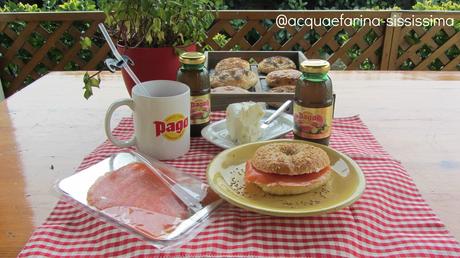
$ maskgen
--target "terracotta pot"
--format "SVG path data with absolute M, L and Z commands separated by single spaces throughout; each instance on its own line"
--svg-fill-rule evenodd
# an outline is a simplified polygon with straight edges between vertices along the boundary
M 137 76 L 141 82 L 152 80 L 176 80 L 176 74 L 180 65 L 178 57 L 173 47 L 151 48 L 126 48 L 122 46 L 117 46 L 118 50 L 121 54 L 129 57 L 133 60 L 134 64 L 131 68 Z M 131 96 L 131 91 L 135 83 L 122 68 L 122 74 L 125 84 L 130 96 Z M 196 51 L 196 47 L 195 44 L 182 48 L 187 51 Z

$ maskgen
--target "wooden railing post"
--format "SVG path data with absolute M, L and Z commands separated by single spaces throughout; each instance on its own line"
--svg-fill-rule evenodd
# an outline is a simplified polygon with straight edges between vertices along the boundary
M 5 97 L 3 90 L 2 84 L 0 79 L 0 101 L 2 101 Z
M 397 57 L 398 43 L 394 36 L 395 34 L 399 35 L 400 27 L 392 26 L 388 26 L 388 23 L 386 23 L 384 41 L 382 54 L 381 65 L 381 70 L 393 70 L 395 66 L 395 61 Z M 401 12 L 391 12 L 389 18 L 392 19 L 397 19 L 401 17 Z

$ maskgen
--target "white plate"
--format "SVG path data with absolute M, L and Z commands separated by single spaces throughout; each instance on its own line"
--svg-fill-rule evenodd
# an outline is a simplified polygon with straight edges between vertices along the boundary
M 226 126 L 226 120 L 225 119 L 212 123 L 202 129 L 201 133 L 204 138 L 208 141 L 222 148 L 226 149 L 234 147 L 238 145 L 231 140 L 228 134 Z M 294 124 L 292 115 L 284 113 L 282 113 L 279 117 L 270 123 L 269 125 L 264 131 L 261 137 L 256 141 L 264 141 L 272 139 L 278 138 L 292 131 Z M 276 111 L 274 110 L 266 110 L 262 121 L 266 119 Z

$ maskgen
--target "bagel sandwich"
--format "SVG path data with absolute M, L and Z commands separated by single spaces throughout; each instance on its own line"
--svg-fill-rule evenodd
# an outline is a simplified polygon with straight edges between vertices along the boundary
M 305 143 L 291 142 L 281 142 L 279 143 L 272 143 L 264 145 L 258 148 L 251 159 L 246 162 L 245 173 L 244 179 L 246 184 L 256 184 L 265 192 L 276 195 L 291 195 L 304 193 L 315 189 L 323 185 L 331 179 L 332 171 L 329 158 L 326 152 L 320 148 Z

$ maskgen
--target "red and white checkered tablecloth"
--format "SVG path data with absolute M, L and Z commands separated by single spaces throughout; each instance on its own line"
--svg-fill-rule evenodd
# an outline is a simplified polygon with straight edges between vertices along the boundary
M 359 117 L 335 118 L 331 143 L 332 147 L 347 154 L 357 162 L 364 172 L 367 182 L 367 187 L 360 200 L 348 208 L 322 216 L 299 218 L 283 218 L 260 215 L 226 204 L 216 211 L 213 223 L 191 241 L 179 248 L 165 252 L 161 252 L 133 235 L 123 231 L 61 200 L 57 205 L 44 224 L 37 228 L 19 255 L 20 257 L 59 256 L 95 256 L 116 257 L 158 256 L 165 257 L 191 256 L 200 257 L 206 256 L 259 257 L 313 256 L 348 257 L 359 256 L 460 257 L 460 246 L 422 198 L 411 178 L 399 162 L 391 157 L 378 143 Z M 205 180 L 205 169 L 210 160 L 222 150 L 201 138 L 193 138 L 191 144 L 192 148 L 187 155 L 176 160 L 168 162 L 186 172 L 191 173 Z M 84 159 L 79 169 L 83 169 L 115 153 L 123 150 L 105 142 Z M 132 120 L 128 118 L 123 120 L 115 130 L 115 135 L 128 138 L 133 129 Z M 221 119 L 224 114 L 214 114 L 214 119 Z

